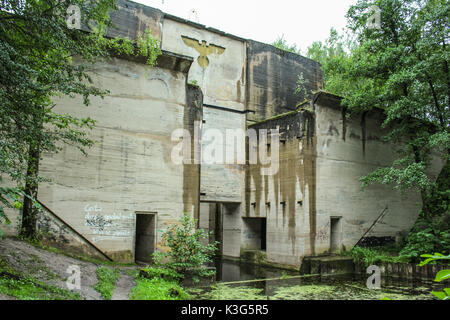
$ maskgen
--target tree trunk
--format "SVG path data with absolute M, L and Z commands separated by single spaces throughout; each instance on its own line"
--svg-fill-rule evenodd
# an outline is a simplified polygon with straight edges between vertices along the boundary
M 25 193 L 22 216 L 22 223 L 20 235 L 26 238 L 31 239 L 36 238 L 37 234 L 37 217 L 39 212 L 38 208 L 33 203 L 37 200 L 38 190 L 38 184 L 39 158 L 40 155 L 39 144 L 31 144 L 30 146 L 28 163 L 27 174 L 27 179 L 25 189 Z

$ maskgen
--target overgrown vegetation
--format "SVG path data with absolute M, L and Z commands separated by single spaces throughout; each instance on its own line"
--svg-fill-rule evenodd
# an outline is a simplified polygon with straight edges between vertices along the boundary
M 307 50 L 307 56 L 321 63 L 324 72 L 325 90 L 343 97 L 342 103 L 348 113 L 364 117 L 366 113 L 376 108 L 384 111 L 385 117 L 383 125 L 389 132 L 382 140 L 396 145 L 398 157 L 391 165 L 381 167 L 361 178 L 363 189 L 377 183 L 388 185 L 402 192 L 413 190 L 421 195 L 423 206 L 418 220 L 406 241 L 405 247 L 399 255 L 413 262 L 419 262 L 420 255 L 431 252 L 448 253 L 450 248 L 450 166 L 448 161 L 450 154 L 450 106 L 449 31 L 450 3 L 444 0 L 359 0 L 347 12 L 348 28 L 342 35 L 333 29 L 328 40 L 324 42 L 316 42 Z M 367 22 L 373 13 L 372 6 L 378 6 L 381 14 L 380 25 L 375 28 Z M 437 159 L 441 160 L 445 167 L 436 174 L 430 174 Z
M 404 247 L 400 252 L 399 255 L 405 260 L 416 263 L 420 261 L 421 255 L 431 252 L 437 252 L 450 253 L 450 230 L 448 226 L 448 222 L 439 222 L 439 220 L 448 219 L 448 212 L 439 218 L 431 221 L 421 216 L 416 223 L 406 239 L 406 243 Z
M 281 50 L 301 55 L 301 51 L 297 46 L 296 44 L 288 44 L 287 40 L 283 37 L 285 36 L 283 35 L 279 37 L 278 37 L 271 45 Z
M 406 262 L 407 260 L 398 256 L 398 247 L 393 246 L 377 247 L 369 248 L 356 246 L 349 252 L 345 252 L 344 255 L 348 255 L 352 257 L 355 263 L 366 267 L 372 265 L 376 265 L 383 262 L 387 263 L 391 263 Z
M 136 277 L 136 285 L 133 289 L 131 295 L 131 300 L 182 300 L 189 299 L 190 295 L 182 288 L 181 283 L 186 277 L 191 277 L 196 282 L 200 281 L 200 277 L 208 277 L 215 274 L 215 270 L 209 269 L 206 264 L 212 261 L 214 254 L 217 249 L 217 242 L 212 244 L 204 244 L 202 240 L 208 240 L 209 236 L 204 230 L 196 228 L 197 221 L 191 218 L 189 214 L 185 213 L 181 218 L 178 224 L 171 225 L 166 231 L 162 231 L 162 243 L 168 248 L 167 252 L 155 252 L 153 255 L 154 265 L 141 269 L 140 273 Z
M 172 270 L 163 268 L 156 268 L 148 267 L 141 270 L 140 274 L 136 276 L 136 285 L 132 290 L 130 298 L 133 300 L 186 300 L 191 296 L 180 286 L 179 282 L 182 276 Z
M 102 266 L 97 269 L 97 273 L 98 283 L 95 285 L 94 289 L 100 293 L 102 297 L 106 300 L 111 300 L 112 295 L 115 287 L 115 285 L 120 276 L 120 271 L 117 269 L 113 269 L 106 267 Z
M 168 268 L 154 267 L 147 267 L 140 270 L 140 276 L 147 279 L 155 279 L 153 278 L 162 279 L 171 282 L 180 282 L 183 278 L 184 276 L 173 270 Z
M 3 294 L 14 297 L 20 300 L 81 300 L 82 298 L 78 293 L 69 291 L 55 286 L 44 283 L 30 276 L 25 276 L 11 268 L 0 258 L 0 293 Z
M 219 283 L 211 287 L 211 290 L 201 295 L 201 299 L 206 300 L 251 300 L 266 300 L 268 297 L 263 295 L 263 290 L 259 288 L 255 288 L 246 286 L 231 286 L 224 284 Z
M 320 283 L 310 283 L 292 284 L 284 286 L 276 286 L 270 287 L 274 290 L 265 290 L 259 287 L 240 285 L 241 286 L 222 284 L 218 284 L 214 286 L 209 290 L 195 289 L 188 289 L 194 299 L 207 300 L 248 300 L 252 301 L 259 300 L 287 300 L 291 301 L 300 300 L 381 300 L 384 298 L 395 300 L 422 300 L 433 299 L 425 291 L 419 290 L 413 293 L 407 290 L 392 290 L 388 288 L 381 290 L 368 290 L 364 283 L 357 283 L 344 280 L 332 281 L 324 281 Z
M 202 229 L 196 229 L 197 221 L 191 218 L 189 214 L 185 213 L 181 218 L 179 224 L 175 224 L 169 227 L 166 231 L 162 232 L 162 243 L 170 249 L 166 252 L 155 252 L 153 255 L 155 265 L 162 268 L 168 268 L 183 276 L 188 274 L 193 277 L 194 282 L 198 282 L 200 277 L 206 277 L 214 275 L 215 271 L 208 268 L 206 264 L 212 262 L 214 255 L 217 250 L 218 242 L 210 244 L 203 244 L 203 240 L 209 241 L 209 235 Z
M 442 261 L 442 260 L 446 261 L 450 260 L 450 255 L 445 256 L 439 253 L 435 253 L 434 255 L 427 254 L 420 256 L 423 258 L 427 258 L 419 264 L 421 265 L 419 266 L 423 266 L 428 264 L 434 261 Z M 438 298 L 438 299 L 445 300 L 450 300 L 450 288 L 446 288 L 442 290 L 444 291 L 432 291 L 432 294 Z M 434 281 L 437 282 L 449 281 L 450 279 L 450 270 L 441 270 L 436 276 Z

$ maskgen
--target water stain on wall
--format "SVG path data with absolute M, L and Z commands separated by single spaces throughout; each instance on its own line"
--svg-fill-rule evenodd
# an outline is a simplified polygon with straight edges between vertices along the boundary
M 298 223 L 299 219 L 304 212 L 303 200 L 308 200 L 309 216 L 309 238 L 311 255 L 315 253 L 316 224 L 316 153 L 315 122 L 314 113 L 305 110 L 301 110 L 287 116 L 255 124 L 250 127 L 257 130 L 263 129 L 270 130 L 278 127 L 283 140 L 280 144 L 279 165 L 279 171 L 271 177 L 261 175 L 261 165 L 251 165 L 246 168 L 247 179 L 252 181 L 252 184 L 247 183 L 247 188 L 253 185 L 253 189 L 247 189 L 246 195 L 246 203 L 250 204 L 254 198 L 252 205 L 247 205 L 247 216 L 259 217 L 265 215 L 262 211 L 273 198 L 276 202 L 274 206 L 275 210 L 266 210 L 271 213 L 275 212 L 275 216 L 268 214 L 268 225 L 272 224 L 278 226 L 280 208 L 282 216 L 282 228 L 287 230 L 288 238 L 291 243 L 291 248 L 293 255 L 296 251 Z M 269 193 L 269 182 L 271 178 L 273 182 L 273 194 Z M 307 193 L 309 199 L 303 199 Z M 301 195 L 296 193 L 299 188 Z
M 187 85 L 186 92 L 186 104 L 184 112 L 184 117 L 183 121 L 185 129 L 189 131 L 191 138 L 191 160 L 190 164 L 185 163 L 183 166 L 183 196 L 184 212 L 194 213 L 194 218 L 198 220 L 199 216 L 199 201 L 200 193 L 200 165 L 194 162 L 195 158 L 199 159 L 198 155 L 195 153 L 201 151 L 196 149 L 195 132 L 195 123 L 201 122 L 203 118 L 203 95 L 201 90 L 199 87 L 191 85 Z

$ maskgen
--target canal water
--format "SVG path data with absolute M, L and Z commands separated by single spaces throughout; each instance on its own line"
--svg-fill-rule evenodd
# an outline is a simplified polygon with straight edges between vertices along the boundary
M 193 288 L 187 290 L 197 299 L 212 300 L 431 300 L 435 299 L 431 292 L 443 290 L 443 285 L 430 282 L 403 281 L 381 277 L 381 289 L 377 290 L 367 288 L 367 278 L 355 275 L 336 275 L 330 276 L 310 275 L 302 276 L 298 272 L 265 267 L 225 260 L 216 262 L 217 274 L 217 283 L 211 287 Z

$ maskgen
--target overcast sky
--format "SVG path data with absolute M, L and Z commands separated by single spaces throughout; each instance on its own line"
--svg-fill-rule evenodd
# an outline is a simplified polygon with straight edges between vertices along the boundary
M 241 37 L 255 40 L 266 43 L 271 43 L 283 35 L 289 44 L 295 44 L 304 51 L 313 41 L 324 40 L 328 37 L 331 26 L 340 31 L 346 24 L 345 14 L 352 3 L 356 3 L 356 0 L 224 0 L 220 1 L 216 0 L 133 0 L 137 2 L 158 8 L 167 13 L 191 20 Z M 192 9 L 196 10 L 197 16 L 191 13 Z

